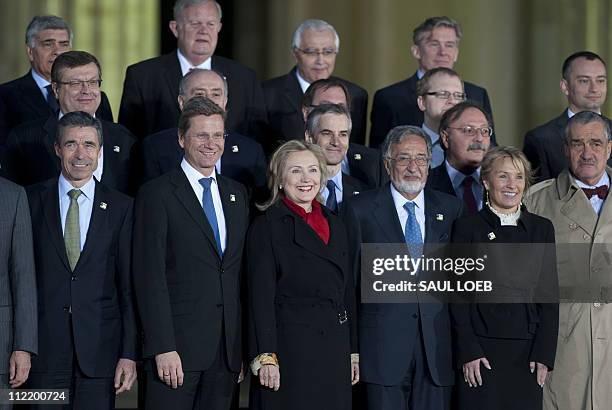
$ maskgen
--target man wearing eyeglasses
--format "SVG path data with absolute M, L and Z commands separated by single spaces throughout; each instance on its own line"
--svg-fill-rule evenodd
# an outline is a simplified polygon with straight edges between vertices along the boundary
M 47 118 L 34 121 L 18 126 L 10 133 L 7 143 L 7 158 L 6 167 L 9 178 L 22 185 L 29 185 L 44 181 L 57 175 L 60 170 L 60 162 L 53 149 L 58 122 L 65 114 L 76 111 L 82 111 L 94 116 L 100 105 L 102 76 L 101 67 L 95 56 L 83 51 L 67 51 L 56 58 L 51 73 L 51 79 L 54 93 L 58 98 L 59 112 L 51 115 Z M 131 193 L 133 186 L 130 158 L 135 139 L 129 131 L 122 126 L 105 120 L 101 120 L 104 137 L 99 161 L 93 175 L 99 181 L 112 188 L 125 193 Z
M 0 87 L 0 148 L 3 146 L 11 129 L 20 124 L 42 118 L 46 119 L 51 113 L 56 113 L 59 108 L 54 94 L 51 89 L 51 69 L 53 62 L 57 56 L 71 49 L 73 34 L 68 23 L 59 17 L 50 15 L 44 16 L 35 16 L 30 22 L 26 30 L 26 50 L 31 67 L 30 71 L 21 77 L 1 85 Z M 113 121 L 110 104 L 104 92 L 97 113 L 98 118 Z
M 266 81 L 262 84 L 268 112 L 268 122 L 273 141 L 284 141 L 292 139 L 302 139 L 304 135 L 304 122 L 301 110 L 302 97 L 312 82 L 322 79 L 333 78 L 343 82 L 349 92 L 352 125 L 351 141 L 361 144 L 365 144 L 365 139 L 367 104 L 368 95 L 366 90 L 355 84 L 337 77 L 332 77 L 339 48 L 339 37 L 333 26 L 322 20 L 312 20 L 303 21 L 294 32 L 292 42 L 292 53 L 297 65 L 289 73 Z
M 359 317 L 359 336 L 361 380 L 366 384 L 368 410 L 448 410 L 454 377 L 451 348 L 451 336 L 447 305 L 442 303 L 422 303 L 422 300 L 408 303 L 368 303 L 367 292 L 363 292 Z M 407 244 L 411 258 L 421 257 L 424 244 L 448 242 L 453 221 L 461 215 L 461 203 L 454 197 L 425 187 L 431 158 L 431 141 L 421 128 L 414 126 L 397 126 L 389 132 L 382 147 L 384 162 L 391 181 L 380 188 L 362 193 L 349 201 L 349 206 L 358 220 L 358 236 L 362 244 Z
M 523 150 L 534 170 L 538 181 L 555 178 L 567 167 L 567 160 L 564 154 L 564 131 L 569 119 L 575 114 L 582 111 L 589 111 L 600 113 L 607 96 L 607 83 L 606 62 L 598 55 L 589 51 L 579 51 L 567 57 L 562 66 L 562 77 L 560 83 L 561 92 L 566 95 L 568 102 L 568 107 L 556 118 L 527 132 L 525 136 Z M 612 165 L 611 159 L 608 165 Z
M 457 60 L 459 53 L 459 42 L 462 36 L 461 28 L 457 22 L 449 17 L 430 17 L 415 29 L 413 33 L 413 44 L 411 48 L 411 54 L 418 62 L 419 67 L 416 73 L 407 79 L 389 86 L 377 91 L 374 98 L 371 116 L 371 122 L 370 147 L 378 147 L 389 130 L 397 125 L 407 124 L 420 126 L 423 122 L 423 114 L 417 105 L 416 85 L 418 80 L 429 70 L 439 67 L 444 67 L 452 69 Z M 468 99 L 478 102 L 492 118 L 492 112 L 487 91 L 483 88 L 465 81 L 465 92 Z M 492 141 L 495 146 L 495 138 Z
M 446 153 L 446 159 L 442 164 L 431 170 L 428 179 L 428 187 L 457 197 L 463 201 L 465 210 L 469 215 L 475 213 L 482 208 L 484 188 L 480 179 L 480 165 L 491 144 L 493 132 L 489 115 L 482 107 L 472 101 L 464 101 L 447 110 L 443 115 L 440 121 L 440 137 Z
M 216 0 L 177 0 L 173 9 L 174 19 L 168 25 L 177 40 L 177 50 L 127 67 L 119 114 L 119 122 L 128 128 L 140 140 L 156 132 L 166 129 L 176 127 L 181 112 L 177 101 L 180 79 L 193 68 L 213 69 L 223 74 L 227 79 L 232 94 L 228 102 L 227 129 L 261 141 L 264 137 L 266 116 L 264 100 L 260 84 L 253 70 L 233 60 L 215 55 L 219 33 L 222 27 L 222 8 Z
M 439 67 L 426 72 L 424 76 L 418 81 L 416 90 L 418 107 L 424 113 L 424 120 L 422 128 L 432 140 L 432 154 L 431 167 L 434 168 L 442 164 L 444 160 L 444 153 L 439 136 L 439 130 L 440 120 L 443 114 L 451 107 L 465 100 L 464 85 L 458 74 L 449 68 Z

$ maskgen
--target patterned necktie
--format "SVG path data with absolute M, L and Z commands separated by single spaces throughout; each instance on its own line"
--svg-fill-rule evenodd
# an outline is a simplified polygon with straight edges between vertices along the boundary
M 334 181 L 330 179 L 331 180 L 328 180 L 326 184 L 328 191 L 328 196 L 326 202 L 326 207 L 332 211 L 336 213 L 338 206 L 336 195 L 336 185 Z
M 422 255 L 423 245 L 423 240 L 421 234 L 421 230 L 417 221 L 415 213 L 415 203 L 410 201 L 404 204 L 404 208 L 407 210 L 408 216 L 405 227 L 405 240 L 408 246 L 411 258 L 417 258 Z
M 587 188 L 582 188 L 582 189 L 589 200 L 590 199 L 595 195 L 596 195 L 601 199 L 605 199 L 608 193 L 608 186 L 606 185 L 602 185 L 593 189 Z
M 202 186 L 204 191 L 203 193 L 202 204 L 204 211 L 206 217 L 213 231 L 219 255 L 223 255 L 221 244 L 220 236 L 216 214 L 212 197 L 211 190 L 212 177 L 199 179 L 199 182 Z
M 67 212 L 64 230 L 64 241 L 70 267 L 73 272 L 79 259 L 81 250 L 79 207 L 77 200 L 82 193 L 82 191 L 78 189 L 73 189 L 68 192 L 68 196 L 70 197 L 70 204 Z
M 478 209 L 472 188 L 474 180 L 472 176 L 467 176 L 463 179 L 462 184 L 463 190 L 463 201 L 466 206 L 469 215 L 477 213 Z
M 59 109 L 59 106 L 56 98 L 53 92 L 51 83 L 44 88 L 47 90 L 47 102 L 54 114 L 58 113 Z

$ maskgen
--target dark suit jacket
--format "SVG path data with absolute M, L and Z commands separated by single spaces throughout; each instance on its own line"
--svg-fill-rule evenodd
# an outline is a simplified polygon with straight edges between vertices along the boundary
M 0 146 L 4 145 L 7 137 L 11 129 L 20 124 L 38 119 L 46 119 L 49 115 L 54 114 L 37 85 L 30 71 L 23 76 L 4 84 L 0 85 L 0 108 L 4 108 L 0 112 Z M 97 118 L 113 122 L 112 111 L 106 94 L 102 91 L 101 98 L 101 103 L 96 113 Z
M 136 199 L 134 237 L 134 282 L 144 334 L 143 356 L 152 359 L 158 354 L 171 351 L 178 351 L 184 371 L 201 371 L 210 368 L 216 356 L 218 343 L 224 335 L 229 367 L 236 372 L 240 371 L 241 355 L 241 328 L 240 275 L 242 270 L 244 241 L 248 224 L 248 197 L 245 189 L 241 184 L 217 174 L 217 178 L 227 229 L 227 246 L 222 258 L 218 253 L 213 232 L 203 211 L 200 198 L 197 198 L 182 169 L 178 168 L 142 186 Z
M 61 169 L 60 161 L 55 152 L 54 145 L 58 123 L 57 115 L 52 115 L 45 120 L 41 119 L 20 125 L 11 131 L 7 144 L 7 155 L 6 170 L 8 178 L 24 186 L 44 181 L 60 173 Z M 130 156 L 135 139 L 130 132 L 121 125 L 102 120 L 104 155 L 102 182 L 107 186 L 125 193 L 130 193 L 132 188 Z
M 225 139 L 225 148 L 221 160 L 221 174 L 237 181 L 249 188 L 263 188 L 266 184 L 266 159 L 261 145 L 251 139 L 234 132 L 229 132 Z M 158 132 L 146 138 L 141 142 L 143 171 L 143 182 L 148 181 L 180 166 L 184 153 L 178 142 L 177 128 L 173 128 Z
M 367 189 L 373 189 L 379 187 L 388 181 L 388 176 L 379 150 L 370 148 L 359 144 L 350 143 L 347 155 L 350 175 L 363 183 Z
M 268 123 L 270 130 L 267 138 L 275 142 L 279 140 L 303 139 L 305 126 L 301 107 L 302 103 L 303 93 L 296 76 L 295 66 L 288 74 L 264 81 L 262 85 L 268 114 Z M 342 81 L 348 89 L 351 100 L 351 114 L 352 124 L 351 141 L 361 144 L 365 144 L 366 119 L 367 112 L 368 95 L 366 90 L 355 84 L 340 78 L 335 78 Z
M 21 350 L 36 354 L 38 345 L 36 289 L 35 269 L 33 256 L 31 223 L 27 198 L 23 188 L 7 180 L 0 178 L 0 249 L 0 374 L 5 375 L 9 374 L 9 357 L 14 350 Z
M 456 197 L 457 196 L 447 171 L 445 161 L 442 164 L 434 168 L 429 170 L 429 172 L 426 186 L 431 189 L 451 195 Z
M 414 75 L 407 79 L 378 90 L 375 94 L 371 114 L 371 121 L 370 146 L 375 148 L 380 147 L 387 134 L 393 127 L 401 125 L 411 125 L 421 127 L 424 120 L 423 112 L 419 108 L 417 104 L 416 87 L 418 79 L 416 72 Z M 465 81 L 464 86 L 468 99 L 475 101 L 481 104 L 485 111 L 492 115 L 492 111 L 487 91 L 483 88 Z M 496 145 L 495 138 L 495 134 L 491 139 L 492 145 Z
M 386 304 L 361 303 L 359 317 L 359 336 L 361 381 L 385 385 L 399 385 L 410 366 L 416 337 L 420 337 L 418 324 L 420 316 L 422 337 L 427 359 L 428 367 L 434 383 L 441 386 L 451 386 L 455 380 L 452 368 L 450 321 L 446 304 L 438 303 L 418 303 Z M 366 192 L 354 197 L 349 204 L 358 221 L 361 243 L 380 243 L 401 244 L 405 243 L 404 230 L 399 221 L 391 193 L 389 183 L 378 189 Z M 461 213 L 461 204 L 456 198 L 436 191 L 425 189 L 425 243 L 443 243 L 449 241 L 452 223 Z M 441 214 L 445 217 L 441 221 L 437 214 Z
M 539 302 L 554 300 L 558 294 L 557 268 L 554 244 L 555 238 L 553 225 L 548 219 L 529 213 L 523 208 L 517 227 L 502 227 L 499 218 L 485 206 L 479 213 L 456 221 L 453 229 L 452 242 L 471 244 L 478 255 L 487 254 L 489 258 L 487 269 L 495 269 L 497 272 L 483 272 L 483 276 L 493 281 L 493 286 L 501 289 L 502 281 L 513 276 L 515 281 L 508 281 L 515 287 L 533 292 L 535 303 L 521 303 L 514 298 L 517 303 L 462 303 L 452 304 L 451 309 L 456 363 L 459 368 L 465 363 L 486 356 L 479 342 L 479 336 L 490 341 L 496 339 L 533 339 L 528 360 L 542 363 L 553 369 L 556 351 L 559 320 L 558 304 Z M 533 278 L 533 287 L 520 287 L 532 284 L 516 280 L 518 272 L 526 272 L 529 279 Z M 510 243 L 525 244 L 535 244 L 529 249 L 512 250 Z M 494 243 L 503 244 L 504 249 L 487 246 Z M 506 348 L 508 344 L 504 344 L 499 348 Z M 490 239 L 493 232 L 495 239 Z M 541 244 L 552 244 L 545 247 Z
M 139 139 L 165 129 L 177 127 L 180 114 L 177 98 L 182 74 L 176 51 L 141 62 L 127 67 L 119 115 L 119 122 L 128 128 Z M 257 139 L 261 138 L 265 125 L 265 104 L 260 85 L 253 70 L 233 60 L 214 55 L 211 64 L 212 68 L 220 72 L 226 77 L 229 89 L 228 94 L 226 129 Z
M 60 217 L 58 193 L 58 178 L 53 179 L 27 188 L 32 220 L 37 279 L 39 318 L 39 354 L 32 364 L 32 372 L 44 372 L 73 371 L 72 363 L 60 354 L 74 339 L 74 348 L 80 369 L 89 377 L 113 377 L 118 358 L 136 359 L 136 328 L 131 279 L 130 256 L 132 229 L 132 199 L 96 181 L 94 201 L 86 242 L 74 271 L 70 270 L 64 242 Z M 70 318 L 69 307 L 73 310 Z
M 556 118 L 527 132 L 525 136 L 523 151 L 534 169 L 537 182 L 557 177 L 561 172 L 569 166 L 567 160 L 564 150 L 564 138 L 565 128 L 568 122 L 567 109 Z M 612 158 L 608 158 L 608 165 L 612 167 Z

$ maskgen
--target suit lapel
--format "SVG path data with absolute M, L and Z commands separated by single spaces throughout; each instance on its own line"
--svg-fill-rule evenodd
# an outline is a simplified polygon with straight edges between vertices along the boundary
M 384 232 L 388 239 L 388 243 L 405 243 L 405 236 L 398 216 L 390 189 L 390 183 L 388 183 L 379 190 L 375 203 L 374 217 L 381 228 L 381 232 Z
M 236 232 L 238 228 L 237 224 L 241 221 L 241 214 L 248 205 L 249 204 L 240 204 L 238 201 L 242 198 L 236 192 L 232 192 L 224 178 L 221 176 L 217 175 L 218 186 L 222 204 L 225 221 L 226 235 L 226 247 L 224 253 L 224 258 L 226 254 L 228 257 L 234 253 L 242 250 L 236 248 L 240 242 Z
M 117 158 L 118 153 L 115 150 L 115 139 L 112 131 L 108 123 L 102 120 L 102 123 L 104 135 L 103 172 L 100 180 L 109 186 L 117 186 L 116 176 L 113 171 L 118 169 Z M 120 149 L 122 147 L 116 146 Z
M 294 67 L 287 76 L 283 93 L 286 102 L 300 115 L 302 115 L 301 108 L 298 103 L 301 102 L 303 95 L 301 88 L 296 76 L 296 68 Z
M 445 215 L 445 209 L 442 203 L 440 203 L 436 197 L 426 188 L 424 192 L 425 198 L 425 243 L 438 243 L 443 241 L 442 235 L 447 234 L 443 229 L 444 217 L 452 217 L 449 215 Z
M 46 190 L 40 192 L 40 198 L 48 230 L 49 230 L 51 241 L 55 247 L 59 256 L 66 268 L 70 271 L 70 267 L 65 249 L 64 240 L 62 232 L 60 211 L 59 208 L 59 195 L 57 177 L 51 183 L 52 185 Z
M 37 113 L 38 117 L 44 117 L 52 113 L 48 104 L 34 79 L 30 70 L 22 79 L 19 86 L 21 101 L 30 106 L 33 111 Z
M 168 88 L 171 96 L 173 96 L 176 108 L 180 110 L 176 97 L 179 93 L 179 84 L 182 77 L 182 73 L 178 57 L 176 53 L 166 54 L 166 59 L 164 63 L 165 69 L 164 75 L 166 82 Z
M 99 237 L 101 233 L 102 226 L 106 226 L 106 220 L 108 213 L 107 207 L 111 207 L 113 204 L 109 202 L 102 186 L 96 181 L 95 186 L 94 197 L 92 203 L 92 211 L 86 237 L 85 243 L 75 269 L 75 272 L 83 262 L 86 260 L 88 256 L 96 246 L 95 239 Z M 101 206 L 104 202 L 105 206 Z
M 590 233 L 595 231 L 597 220 L 597 216 L 590 203 L 578 187 L 573 183 L 573 179 L 566 169 L 557 179 L 557 188 L 561 199 L 567 199 L 560 209 L 561 213 L 574 222 L 585 231 Z
M 51 115 L 47 120 L 43 126 L 44 131 L 43 140 L 42 142 L 49 154 L 51 158 L 58 160 L 56 161 L 59 165 L 59 160 L 56 155 L 54 145 L 56 136 L 57 126 L 58 121 L 56 115 Z
M 213 249 L 217 250 L 217 244 L 211 227 L 206 218 L 201 202 L 201 198 L 197 198 L 187 178 L 181 168 L 179 168 L 172 173 L 171 180 L 176 185 L 175 194 L 180 203 L 184 206 L 188 213 L 201 229 L 205 236 L 212 245 Z

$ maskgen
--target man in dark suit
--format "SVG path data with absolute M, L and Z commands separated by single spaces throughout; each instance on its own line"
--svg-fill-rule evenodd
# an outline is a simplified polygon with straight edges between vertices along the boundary
M 365 144 L 366 121 L 368 97 L 367 91 L 358 85 L 337 77 L 332 77 L 339 48 L 339 37 L 333 26 L 322 20 L 309 19 L 301 23 L 293 34 L 292 45 L 292 52 L 297 65 L 287 74 L 265 81 L 262 85 L 268 113 L 268 122 L 270 130 L 269 138 L 275 141 L 279 140 L 302 139 L 304 134 L 304 122 L 302 118 L 301 107 L 302 97 L 310 85 L 317 80 L 332 78 L 344 84 L 348 91 L 351 113 L 352 124 L 351 141 L 361 144 Z
M 136 200 L 134 239 L 134 272 L 135 286 L 144 333 L 143 354 L 146 360 L 146 409 L 229 409 L 241 364 L 241 320 L 240 279 L 244 241 L 248 224 L 248 194 L 241 184 L 216 173 L 215 166 L 224 149 L 224 111 L 207 98 L 193 98 L 184 105 L 179 122 L 179 142 L 184 150 L 184 158 L 179 167 L 143 185 Z
M 58 118 L 70 112 L 82 110 L 93 116 L 99 107 L 101 99 L 101 71 L 99 63 L 95 56 L 83 51 L 69 51 L 57 57 L 51 73 L 53 89 L 58 98 L 59 114 L 52 114 L 46 119 L 41 119 L 23 124 L 11 131 L 7 144 L 6 172 L 9 178 L 22 185 L 29 185 L 49 179 L 60 171 L 60 161 L 54 153 L 55 136 L 57 131 Z M 135 139 L 125 127 L 101 119 L 104 136 L 104 144 L 101 149 L 102 157 L 93 173 L 97 180 L 112 188 L 125 193 L 131 192 L 130 155 Z
M 449 408 L 451 387 L 454 381 L 454 376 L 451 351 L 451 337 L 447 304 L 440 303 L 424 303 L 420 300 L 410 303 L 367 303 L 363 291 L 359 317 L 361 380 L 366 383 L 368 410 L 426 409 L 445 410 Z M 431 142 L 422 129 L 415 126 L 401 126 L 393 129 L 386 138 L 383 147 L 386 169 L 392 181 L 379 189 L 362 193 L 348 202 L 357 217 L 361 243 L 372 243 L 407 244 L 412 259 L 421 257 L 423 244 L 448 242 L 453 221 L 461 214 L 461 204 L 457 199 L 449 195 L 424 188 L 431 158 Z
M 460 26 L 455 20 L 445 17 L 431 17 L 426 20 L 414 30 L 411 51 L 412 56 L 418 60 L 419 67 L 416 73 L 407 79 L 379 90 L 375 93 L 371 115 L 370 147 L 379 147 L 390 129 L 398 125 L 414 125 L 421 126 L 423 122 L 423 114 L 417 105 L 416 85 L 418 80 L 423 76 L 426 71 L 439 67 L 453 68 L 458 56 L 458 47 L 462 34 Z M 483 88 L 465 81 L 465 92 L 468 99 L 473 100 L 481 104 L 491 117 L 492 112 L 487 91 Z
M 124 125 L 140 139 L 161 130 L 176 127 L 180 113 L 177 101 L 180 79 L 192 68 L 213 69 L 223 74 L 227 80 L 232 94 L 228 96 L 228 110 L 227 129 L 258 140 L 262 137 L 266 119 L 265 104 L 260 85 L 253 70 L 232 60 L 214 55 L 219 31 L 221 30 L 221 6 L 214 0 L 177 0 L 174 9 L 174 20 L 170 21 L 170 28 L 177 40 L 177 51 L 138 63 L 127 68 L 119 115 L 119 122 Z
M 16 388 L 22 385 L 28 377 L 31 363 L 31 355 L 37 353 L 37 323 L 36 285 L 32 244 L 31 223 L 27 198 L 23 188 L 7 180 L 0 178 L 0 242 L 0 347 L 0 389 Z M 0 410 L 10 408 L 0 404 Z
M 472 101 L 465 101 L 454 106 L 444 113 L 440 122 L 440 134 L 443 146 L 446 152 L 446 159 L 442 164 L 430 171 L 426 187 L 455 196 L 463 202 L 465 211 L 469 214 L 474 214 L 483 207 L 484 189 L 480 177 L 481 163 L 490 146 L 493 132 L 489 115 L 482 107 Z
M 362 191 L 367 189 L 364 183 L 348 174 L 342 172 L 342 163 L 348 150 L 351 131 L 351 120 L 349 112 L 342 105 L 324 104 L 311 109 L 306 123 L 305 140 L 319 145 L 323 150 L 327 164 L 329 178 L 326 185 L 321 192 L 325 204 L 332 212 L 343 213 L 346 203 L 344 199 L 357 195 Z
M 561 90 L 567 97 L 569 107 L 556 118 L 527 132 L 525 136 L 523 151 L 527 157 L 536 173 L 536 180 L 541 181 L 552 178 L 556 178 L 568 165 L 564 150 L 564 141 L 565 129 L 569 119 L 575 114 L 582 111 L 590 111 L 601 113 L 601 108 L 606 100 L 607 90 L 607 81 L 606 64 L 601 57 L 591 51 L 579 51 L 569 56 L 563 63 L 560 85 Z M 612 160 L 608 159 L 608 164 L 612 166 Z
M 31 66 L 30 71 L 23 76 L 7 83 L 0 85 L 0 108 L 0 146 L 3 146 L 10 130 L 19 124 L 37 119 L 45 119 L 52 114 L 57 114 L 59 107 L 51 88 L 51 70 L 53 62 L 57 56 L 71 49 L 73 34 L 68 24 L 61 17 L 51 16 L 35 16 L 29 24 L 26 31 L 26 50 Z M 102 93 L 102 99 L 97 114 L 98 118 L 113 121 L 111 108 L 106 95 Z
M 361 181 L 367 189 L 372 189 L 380 186 L 388 179 L 379 151 L 350 141 L 348 149 L 342 161 L 341 167 L 344 174 L 349 175 Z M 301 107 L 303 116 L 303 121 L 306 122 L 308 115 L 312 109 L 322 104 L 336 104 L 345 107 L 350 113 L 350 94 L 343 82 L 335 78 L 330 78 L 317 80 L 310 85 L 303 96 Z
M 32 361 L 32 371 L 27 387 L 41 389 L 70 389 L 70 409 L 114 409 L 115 395 L 130 389 L 135 380 L 136 324 L 132 292 L 131 263 L 132 199 L 96 181 L 93 175 L 99 157 L 103 139 L 100 121 L 85 112 L 78 111 L 65 114 L 58 124 L 55 149 L 61 163 L 61 173 L 58 177 L 27 188 L 32 220 L 37 281 L 39 316 L 39 354 Z
M 234 132 L 227 132 L 225 138 L 225 148 L 223 154 L 215 165 L 217 172 L 241 183 L 251 190 L 264 188 L 266 183 L 266 159 L 262 147 L 254 140 Z M 144 139 L 141 143 L 142 147 L 143 181 L 148 181 L 180 166 L 184 153 L 178 141 L 178 129 L 174 127 L 154 134 Z M 207 97 L 223 109 L 227 106 L 228 85 L 224 78 L 217 72 L 213 70 L 194 69 L 183 77 L 180 84 L 178 102 L 179 106 L 182 110 L 186 102 L 192 98 L 200 98 Z

